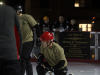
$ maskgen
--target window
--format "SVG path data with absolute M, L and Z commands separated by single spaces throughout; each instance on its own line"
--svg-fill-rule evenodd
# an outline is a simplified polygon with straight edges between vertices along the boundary
M 85 0 L 75 0 L 74 8 L 75 7 L 85 7 Z
M 92 24 L 79 24 L 79 28 L 83 29 L 81 30 L 84 31 L 91 31 L 92 27 Z

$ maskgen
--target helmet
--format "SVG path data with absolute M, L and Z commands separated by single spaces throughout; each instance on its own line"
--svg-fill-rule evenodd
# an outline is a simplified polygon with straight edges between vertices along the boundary
M 44 16 L 43 19 L 44 20 L 50 19 L 47 17 L 49 16 Z
M 16 5 L 12 7 L 14 8 L 16 12 L 18 12 L 22 13 L 22 9 L 23 9 L 21 5 Z
M 47 31 L 45 32 L 40 36 L 40 40 L 42 41 L 46 41 L 49 42 L 49 41 L 53 42 L 53 38 L 54 38 L 53 34 Z

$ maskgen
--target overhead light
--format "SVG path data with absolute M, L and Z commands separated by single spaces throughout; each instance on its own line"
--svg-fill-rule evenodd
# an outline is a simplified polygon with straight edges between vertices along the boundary
M 4 4 L 2 3 L 4 2 L 0 2 L 0 5 Z
M 91 22 L 94 23 L 94 21 Z
M 74 6 L 75 7 L 79 7 L 79 3 L 75 3 Z
M 95 17 L 92 18 L 95 19 Z

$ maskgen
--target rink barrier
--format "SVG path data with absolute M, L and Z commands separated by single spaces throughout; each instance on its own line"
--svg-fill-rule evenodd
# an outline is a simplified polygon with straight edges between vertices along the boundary
M 96 60 L 86 59 L 66 59 L 68 63 L 69 62 L 75 62 L 88 63 L 100 63 L 100 60 Z M 38 60 L 36 58 L 32 58 L 31 60 L 30 58 L 31 62 L 36 62 Z M 45 58 L 44 61 L 45 62 L 46 62 Z

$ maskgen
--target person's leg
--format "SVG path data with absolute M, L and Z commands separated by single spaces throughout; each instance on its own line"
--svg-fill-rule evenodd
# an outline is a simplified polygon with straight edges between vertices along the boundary
M 43 66 L 40 65 L 42 64 L 36 66 L 36 70 L 38 75 L 46 75 L 46 72 Z M 44 66 L 49 68 L 50 69 L 51 68 L 47 62 L 44 62 L 43 64 Z
M 27 75 L 33 75 L 33 71 L 31 61 L 30 63 L 30 59 L 29 58 L 26 62 L 27 66 L 26 64 L 26 71 Z
M 21 75 L 24 75 L 25 74 L 26 66 L 26 59 L 22 57 L 21 58 L 20 62 L 21 64 Z
M 2 70 L 0 71 L 2 71 L 0 75 L 21 75 L 21 72 L 20 67 L 21 69 L 20 64 L 18 60 L 6 60 L 1 64 L 2 66 Z
M 1 73 L 2 71 L 1 72 L 2 68 L 2 64 L 1 66 L 2 62 L 0 59 L 0 75 L 2 75 Z
M 46 73 L 44 69 L 41 65 L 37 65 L 36 68 L 36 70 L 38 75 L 45 75 Z
M 21 68 L 22 75 L 24 75 L 26 69 L 26 74 L 29 75 L 33 75 L 33 71 L 32 66 L 30 60 L 30 56 L 32 49 L 33 45 L 33 41 L 30 42 L 27 42 L 23 44 L 21 56 L 22 62 L 21 60 L 21 64 L 23 61 L 23 65 L 22 63 Z
M 54 71 L 54 75 L 67 75 L 67 71 L 68 71 L 66 67 L 62 69 L 57 71 Z

